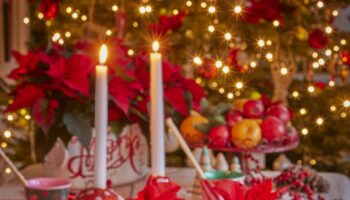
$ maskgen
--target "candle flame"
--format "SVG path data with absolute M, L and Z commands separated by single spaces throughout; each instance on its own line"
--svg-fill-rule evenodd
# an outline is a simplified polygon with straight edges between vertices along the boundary
M 152 45 L 153 51 L 156 52 L 158 51 L 160 46 L 158 41 L 154 41 Z
M 100 49 L 100 52 L 99 61 L 101 65 L 105 64 L 107 59 L 107 54 L 108 54 L 107 50 L 107 46 L 104 44 L 103 44 Z

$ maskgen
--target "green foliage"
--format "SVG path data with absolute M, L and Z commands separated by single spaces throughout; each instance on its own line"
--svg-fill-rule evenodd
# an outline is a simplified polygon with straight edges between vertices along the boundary
M 68 130 L 70 134 L 77 136 L 79 140 L 82 144 L 84 147 L 88 147 L 90 143 L 92 130 L 91 124 L 91 120 L 89 116 L 84 115 L 80 112 L 74 111 L 70 112 L 68 112 L 64 114 L 63 119 L 63 123 L 67 126 L 67 130 Z

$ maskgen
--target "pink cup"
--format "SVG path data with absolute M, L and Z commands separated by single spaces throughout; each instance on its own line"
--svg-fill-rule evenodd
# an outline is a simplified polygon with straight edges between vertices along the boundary
M 68 200 L 69 190 L 71 186 L 71 185 L 70 181 L 65 179 L 51 178 L 33 178 L 35 179 L 31 179 L 27 180 L 27 184 L 25 188 L 26 194 L 26 198 L 29 200 Z

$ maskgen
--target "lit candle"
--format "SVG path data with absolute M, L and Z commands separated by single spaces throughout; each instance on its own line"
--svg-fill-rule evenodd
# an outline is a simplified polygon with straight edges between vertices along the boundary
M 162 67 L 161 54 L 157 52 L 159 49 L 159 42 L 155 41 L 152 46 L 154 51 L 150 56 L 151 61 L 150 70 L 151 78 L 150 91 L 151 95 L 150 116 L 150 122 L 151 144 L 151 158 L 152 176 L 165 176 L 165 159 L 164 136 L 165 131 L 164 126 L 164 115 L 163 90 Z
M 107 97 L 108 89 L 107 82 L 108 84 L 108 71 L 107 67 L 105 63 L 107 59 L 107 49 L 106 45 L 102 45 L 100 51 L 100 65 L 96 66 L 95 104 L 95 125 L 96 137 L 94 153 L 94 177 L 95 187 L 104 189 L 106 188 L 107 172 L 107 129 L 108 123 L 107 119 L 108 113 L 108 101 Z

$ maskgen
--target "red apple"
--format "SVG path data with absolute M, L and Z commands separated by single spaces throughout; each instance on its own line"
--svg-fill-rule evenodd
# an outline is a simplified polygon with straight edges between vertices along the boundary
M 296 142 L 299 140 L 299 135 L 297 131 L 294 127 L 287 127 L 286 132 L 287 130 L 286 143 L 288 144 Z
M 286 129 L 282 121 L 276 117 L 272 116 L 269 116 L 265 118 L 261 124 L 261 128 L 263 137 L 265 139 L 270 143 L 275 141 L 279 141 L 283 139 L 286 135 Z
M 264 107 L 263 103 L 259 100 L 249 100 L 244 104 L 243 109 L 243 115 L 248 118 L 260 118 L 264 112 Z
M 219 147 L 217 148 L 225 147 L 228 143 L 230 134 L 228 128 L 225 126 L 218 126 L 211 128 L 211 129 L 209 133 L 210 140 L 210 144 L 214 147 Z
M 235 124 L 243 119 L 242 114 L 240 111 L 235 110 L 231 110 L 228 112 L 227 113 L 225 117 L 227 123 L 226 124 L 230 130 Z
M 270 107 L 267 112 L 267 115 L 270 116 L 274 116 L 280 119 L 284 124 L 288 124 L 288 121 L 289 123 L 291 116 L 290 118 L 290 113 L 288 109 L 284 106 L 279 104 L 280 105 L 275 105 Z

